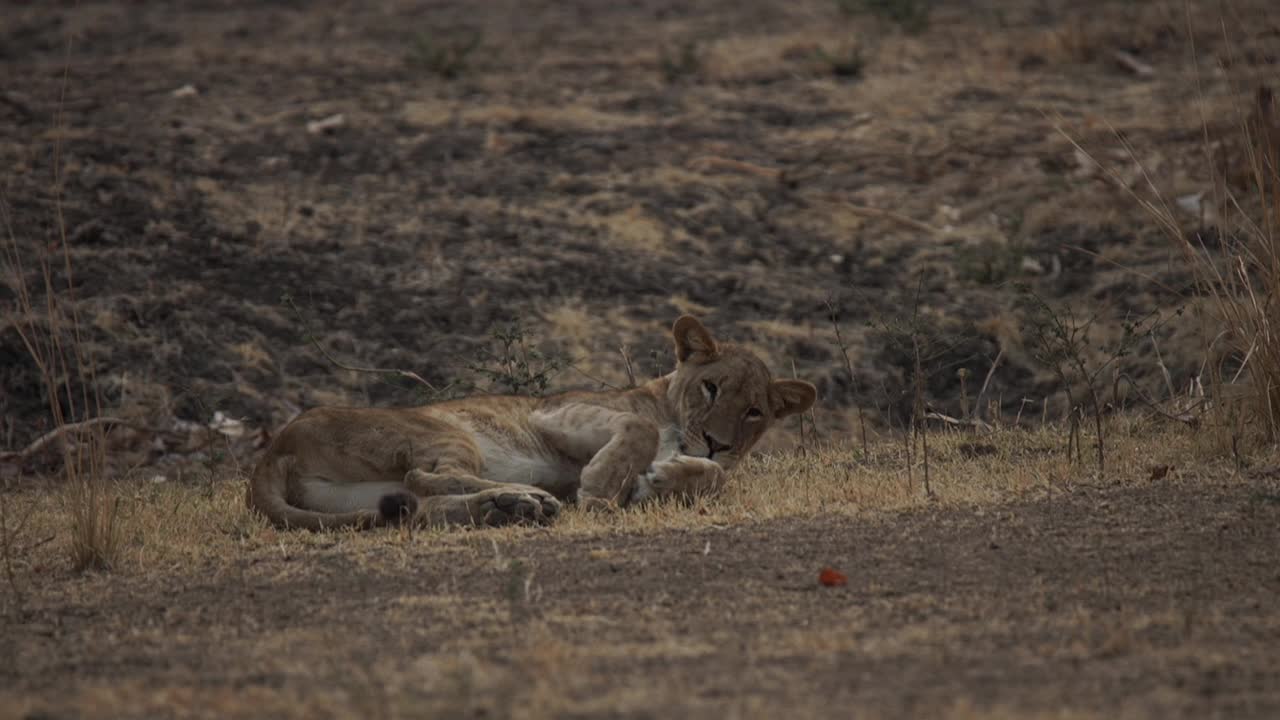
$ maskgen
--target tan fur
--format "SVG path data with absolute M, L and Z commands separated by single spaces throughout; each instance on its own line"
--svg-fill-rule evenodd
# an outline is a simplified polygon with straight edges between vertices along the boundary
M 800 380 L 774 380 L 760 359 L 744 348 L 718 343 L 697 319 L 684 315 L 672 326 L 678 363 L 675 371 L 635 389 L 609 392 L 572 392 L 546 398 L 479 396 L 413 408 L 382 409 L 318 408 L 302 414 L 280 432 L 259 463 L 249 484 L 248 503 L 279 526 L 316 529 L 342 527 L 367 528 L 407 520 L 432 525 L 496 525 L 514 522 L 547 523 L 555 517 L 563 500 L 575 500 L 587 508 L 610 508 L 667 496 L 690 496 L 717 492 L 730 471 L 776 419 L 807 410 L 817 397 L 813 386 Z

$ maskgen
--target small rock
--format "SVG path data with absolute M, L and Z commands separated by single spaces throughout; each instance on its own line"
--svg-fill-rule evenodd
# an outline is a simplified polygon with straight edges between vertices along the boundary
M 1074 150 L 1073 154 L 1077 167 L 1073 174 L 1079 178 L 1087 178 L 1095 176 L 1102 168 L 1098 162 L 1088 153 L 1077 146 Z
M 1179 208 L 1197 217 L 1200 217 L 1203 207 L 1203 198 L 1206 192 L 1203 191 L 1179 197 L 1176 201 Z
M 321 134 L 345 125 L 345 117 L 341 112 L 318 120 L 310 121 L 306 124 L 307 132 L 311 134 Z
M 172 91 L 171 96 L 175 98 L 185 98 L 197 96 L 199 93 L 198 89 L 194 86 L 190 84 L 186 84 Z
M 228 437 L 235 438 L 242 437 L 245 433 L 245 428 L 243 423 L 239 420 L 227 416 L 220 411 L 214 413 L 213 419 L 209 424 L 209 428 L 218 432 Z

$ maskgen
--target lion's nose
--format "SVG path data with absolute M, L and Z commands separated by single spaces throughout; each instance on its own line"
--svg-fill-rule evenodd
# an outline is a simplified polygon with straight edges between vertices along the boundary
M 710 435 L 704 432 L 704 439 L 708 447 L 708 459 L 710 459 L 718 452 L 730 449 L 732 446 L 728 444 L 723 444 L 718 442 Z

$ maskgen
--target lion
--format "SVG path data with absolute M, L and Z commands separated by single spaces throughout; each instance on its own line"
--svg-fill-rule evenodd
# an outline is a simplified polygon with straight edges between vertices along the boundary
M 688 498 L 719 492 L 728 474 L 776 420 L 808 410 L 817 399 L 814 385 L 797 379 L 774 379 L 758 356 L 741 346 L 717 342 L 699 320 L 685 314 L 672 327 L 677 364 L 674 371 L 633 389 L 614 391 L 574 391 L 548 397 L 477 396 L 408 408 L 317 407 L 298 416 L 275 437 L 251 476 L 246 502 L 278 527 L 311 529 L 366 528 L 411 523 L 434 526 L 489 526 L 551 523 L 566 501 L 590 509 L 612 509 L 672 496 Z

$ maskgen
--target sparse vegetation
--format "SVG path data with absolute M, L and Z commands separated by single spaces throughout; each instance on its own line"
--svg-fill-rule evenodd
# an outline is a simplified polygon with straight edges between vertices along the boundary
M 541 396 L 545 394 L 551 386 L 552 380 L 566 365 L 564 358 L 554 353 L 545 353 L 537 348 L 523 323 L 519 320 L 508 323 L 496 325 L 490 329 L 491 346 L 480 348 L 468 368 L 485 383 L 483 389 L 490 393 Z
M 423 32 L 414 36 L 408 61 L 411 66 L 426 70 L 445 80 L 454 80 L 469 70 L 472 56 L 480 47 L 483 40 L 483 32 L 472 29 L 464 29 L 452 34 L 432 32 Z
M 75 570 L 110 570 L 120 561 L 122 549 L 120 500 L 109 474 L 101 398 L 93 349 L 88 346 L 75 297 L 76 284 L 62 209 L 63 175 L 60 146 L 55 140 L 52 188 L 48 191 L 55 219 L 54 239 L 41 239 L 22 234 L 14 225 L 9 204 L 0 197 L 0 214 L 7 241 L 1 267 L 14 302 L 4 315 L 5 323 L 18 338 L 29 362 L 35 366 L 52 429 L 46 436 L 60 451 L 60 468 L 64 482 L 70 558 Z M 36 280 L 32 280 L 23 260 L 34 255 L 37 259 Z M 16 540 L 5 537 L 5 556 L 14 552 Z M 58 258 L 53 248 L 62 248 Z
M 1056 308 L 1024 286 L 1023 304 L 1028 322 L 1029 347 L 1037 360 L 1052 369 L 1067 397 L 1069 435 L 1068 456 L 1082 454 L 1077 424 L 1087 407 L 1094 421 L 1097 469 L 1100 476 L 1105 473 L 1105 446 L 1103 390 L 1100 384 L 1105 372 L 1111 371 L 1119 383 L 1120 372 L 1116 364 L 1132 352 L 1136 344 L 1159 328 L 1161 317 L 1154 312 L 1142 317 L 1124 319 L 1120 336 L 1116 341 L 1096 347 L 1089 336 L 1098 316 L 1081 319 L 1068 307 Z M 1084 396 L 1083 402 L 1076 397 L 1082 392 Z
M 1280 126 L 1269 90 L 1280 53 L 1271 2 L 1206 3 L 996 3 L 977 8 L 909 0 L 825 0 L 815 5 L 429 5 L 245 4 L 210 17 L 157 4 L 23 5 L 4 39 L 0 104 L 4 281 L 0 298 L 0 709 L 19 717 L 217 716 L 691 716 L 1058 717 L 1276 715 L 1280 694 L 1255 679 L 1276 676 L 1273 568 L 1280 545 L 1280 356 L 1274 319 L 1280 316 Z M 627 388 L 668 370 L 674 359 L 661 330 L 684 311 L 707 318 L 764 357 L 774 373 L 816 381 L 821 404 L 737 470 L 722 496 L 589 515 L 569 508 L 552 529 L 283 533 L 246 508 L 243 475 L 283 421 L 316 404 L 391 405 L 483 392 L 545 395 L 571 385 Z M 209 424 L 215 409 L 247 428 L 236 441 Z
M 1024 272 L 1023 268 L 1024 250 L 1016 243 L 1009 243 L 987 240 L 970 245 L 966 245 L 957 253 L 956 268 L 958 275 L 967 281 L 986 285 L 999 285 L 1019 278 Z
M 675 47 L 663 46 L 659 56 L 659 65 L 662 76 L 666 82 L 673 83 L 694 77 L 701 71 L 704 61 L 704 52 L 697 41 L 690 40 L 681 43 Z
M 883 660 L 945 683 L 947 698 L 913 699 L 912 712 L 968 698 L 973 703 L 1000 701 L 1002 689 L 973 688 L 947 669 L 955 656 L 991 635 L 1019 647 L 1028 683 L 1095 689 L 1074 707 L 1085 716 L 1121 695 L 1135 703 L 1155 693 L 1107 683 L 1112 667 L 1098 658 L 1121 657 L 1157 688 L 1174 682 L 1186 668 L 1216 668 L 1208 648 L 1265 653 L 1274 618 L 1265 611 L 1269 579 L 1249 570 L 1272 559 L 1280 520 L 1277 479 L 1260 474 L 1232 476 L 1229 462 L 1204 459 L 1193 436 L 1177 425 L 1110 418 L 1112 485 L 1084 484 L 1056 448 L 1061 428 L 983 434 L 980 454 L 970 432 L 932 432 L 933 498 L 907 488 L 905 447 L 895 440 L 875 447 L 871 462 L 843 447 L 755 457 L 714 502 L 670 503 L 611 516 L 572 512 L 554 530 L 424 531 L 406 543 L 396 531 L 366 534 L 282 532 L 256 520 L 245 510 L 240 486 L 224 482 L 210 499 L 198 484 L 125 485 L 143 552 L 111 577 L 69 583 L 55 571 L 27 574 L 28 613 L 4 630 L 32 648 L 25 657 L 38 670 L 64 661 L 55 648 L 73 642 L 91 657 L 112 658 L 53 695 L 26 674 L 0 689 L 4 706 L 104 717 L 155 702 L 154 684 L 185 688 L 220 717 L 358 714 L 373 701 L 380 707 L 519 710 L 530 718 L 656 707 L 653 694 L 628 691 L 637 658 L 654 665 L 649 680 L 676 688 L 691 675 L 703 686 L 740 689 L 745 679 L 765 687 L 749 705 L 758 714 L 790 709 L 849 670 L 796 671 L 794 658 L 845 652 L 885 678 L 876 693 L 895 687 L 874 668 Z M 28 534 L 36 538 L 63 526 L 60 499 L 34 489 L 18 496 L 30 514 Z M 59 618 L 66 602 L 78 613 L 49 648 L 24 639 Z M 698 694 L 672 691 L 659 702 L 690 716 L 711 713 Z M 837 561 L 848 584 L 817 596 L 819 569 Z M 1009 660 L 984 650 L 969 660 L 971 672 L 997 672 Z M 1234 593 L 1166 593 L 1170 582 L 1195 587 L 1230 580 Z M 1098 544 L 1137 548 L 1159 541 L 1160 552 L 1120 556 L 1098 553 Z M 26 557 L 33 567 L 57 567 L 62 555 L 43 545 Z M 886 592 L 910 585 L 913 619 L 899 618 L 903 600 Z M 1213 543 L 1225 550 L 1203 566 L 1184 560 Z M 159 660 L 200 651 L 201 670 Z M 1179 696 L 1180 708 L 1211 707 L 1199 693 Z M 262 675 L 288 677 L 283 688 L 263 688 Z M 819 716 L 831 707 L 826 696 L 804 712 Z M 1123 648 L 1110 641 L 1119 627 L 1132 636 Z M 861 705 L 875 699 L 856 690 L 844 702 Z M 1009 582 L 1010 574 L 1035 565 L 1025 582 Z M 1177 468 L 1152 480 L 1152 463 Z M 1192 632 L 1169 636 L 1191 615 Z M 721 646 L 724 637 L 737 638 L 747 645 Z M 801 690 L 768 685 L 780 678 Z M 305 660 L 305 675 L 287 675 Z M 1154 614 L 1146 597 L 1162 598 Z
M 816 58 L 826 66 L 831 74 L 840 78 L 856 78 L 862 75 L 865 64 L 865 57 L 860 46 L 849 43 L 840 46 L 834 53 L 830 53 L 820 46 L 815 49 Z
M 866 14 L 891 23 L 909 33 L 920 33 L 928 28 L 932 10 L 936 0 L 835 0 L 835 5 L 841 14 L 848 17 Z
M 1253 104 L 1241 122 L 1242 168 L 1247 179 L 1244 191 L 1238 193 L 1224 177 L 1217 185 L 1214 199 L 1223 216 L 1215 232 L 1222 246 L 1213 253 L 1205 245 L 1207 233 L 1188 234 L 1175 222 L 1167 206 L 1148 205 L 1195 273 L 1197 288 L 1207 300 L 1213 328 L 1222 327 L 1209 342 L 1209 352 L 1216 356 L 1210 368 L 1214 406 L 1218 411 L 1221 426 L 1233 428 L 1233 435 L 1241 434 L 1241 422 L 1254 435 L 1272 444 L 1280 442 L 1280 327 L 1275 326 L 1280 314 L 1280 116 L 1270 87 L 1264 86 L 1257 89 Z M 1243 418 L 1232 417 L 1239 406 L 1251 407 Z M 1220 337 L 1227 352 L 1213 353 Z

